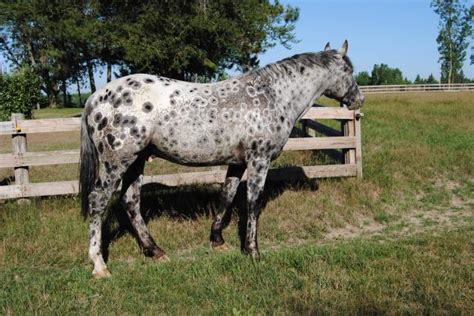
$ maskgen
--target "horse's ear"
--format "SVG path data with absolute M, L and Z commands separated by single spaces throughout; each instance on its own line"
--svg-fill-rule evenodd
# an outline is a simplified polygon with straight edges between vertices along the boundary
M 330 44 L 328 41 L 324 48 L 324 51 L 331 50 Z
M 346 56 L 348 49 L 348 42 L 349 41 L 345 40 L 342 46 L 339 50 L 338 52 L 342 57 Z

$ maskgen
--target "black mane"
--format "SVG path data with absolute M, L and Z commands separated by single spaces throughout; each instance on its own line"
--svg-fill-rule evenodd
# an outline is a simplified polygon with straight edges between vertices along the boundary
M 337 50 L 329 50 L 316 53 L 305 53 L 297 54 L 293 56 L 289 57 L 268 65 L 262 68 L 255 71 L 259 74 L 263 74 L 269 72 L 273 72 L 279 68 L 285 68 L 290 67 L 294 69 L 301 69 L 301 67 L 309 67 L 311 68 L 315 66 L 321 67 L 326 69 L 336 60 Z M 345 61 L 348 68 L 348 71 L 353 72 L 353 65 L 351 61 L 347 55 L 343 57 L 344 62 Z

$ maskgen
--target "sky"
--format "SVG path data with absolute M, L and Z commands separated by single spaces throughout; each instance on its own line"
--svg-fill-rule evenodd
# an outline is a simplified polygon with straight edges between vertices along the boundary
M 430 0 L 280 0 L 284 4 L 300 7 L 300 17 L 296 24 L 295 33 L 299 42 L 289 50 L 280 45 L 270 49 L 260 56 L 260 66 L 268 64 L 298 53 L 321 51 L 327 42 L 331 43 L 332 48 L 339 48 L 346 38 L 349 42 L 349 49 L 348 53 L 355 67 L 355 72 L 366 71 L 370 72 L 375 64 L 385 63 L 391 67 L 398 67 L 408 79 L 414 80 L 418 73 L 424 78 L 432 74 L 439 79 L 440 74 L 436 39 L 438 32 L 438 26 L 439 18 L 430 6 Z M 474 65 L 470 65 L 467 57 L 463 70 L 467 77 L 474 78 Z M 105 84 L 104 74 L 96 73 L 96 82 L 98 87 Z M 467 5 L 474 5 L 474 0 L 467 0 Z M 1 64 L 5 66 L 5 61 L 0 57 Z M 472 53 L 469 47 L 468 56 Z
M 322 50 L 327 41 L 331 43 L 332 48 L 339 48 L 346 38 L 350 44 L 348 54 L 354 64 L 356 72 L 372 70 L 374 64 L 386 63 L 390 66 L 399 68 L 408 79 L 414 80 L 418 73 L 425 78 L 432 74 L 438 79 L 440 75 L 436 38 L 438 34 L 438 28 L 439 18 L 430 6 L 431 0 L 283 0 L 282 3 L 296 6 L 300 8 L 300 17 L 296 24 L 296 37 L 301 41 L 288 50 L 281 46 L 270 49 L 260 59 L 262 66 L 296 53 Z M 474 65 L 469 65 L 467 57 L 463 70 L 467 77 L 474 78 Z M 468 0 L 466 5 L 474 5 L 473 0 Z M 469 48 L 468 57 L 471 52 Z

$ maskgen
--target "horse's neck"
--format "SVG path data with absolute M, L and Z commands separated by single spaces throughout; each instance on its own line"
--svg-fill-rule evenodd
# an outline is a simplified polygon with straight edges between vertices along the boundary
M 282 91 L 280 99 L 280 106 L 286 107 L 285 111 L 287 114 L 288 119 L 295 121 L 298 118 L 311 107 L 314 102 L 321 96 L 330 84 L 330 70 L 315 66 L 311 68 L 307 67 L 302 71 L 299 69 L 291 69 L 291 72 L 285 72 L 284 75 L 274 82 L 275 88 Z M 285 89 L 281 88 L 288 85 Z

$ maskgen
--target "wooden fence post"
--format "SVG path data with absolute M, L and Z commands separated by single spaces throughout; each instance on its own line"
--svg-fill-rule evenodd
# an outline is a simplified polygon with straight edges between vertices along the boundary
M 12 134 L 12 149 L 13 155 L 17 155 L 20 159 L 27 151 L 27 144 L 26 133 L 21 133 L 21 122 L 24 118 L 24 114 L 15 113 L 11 115 L 11 119 L 14 127 L 15 127 L 16 133 Z M 29 166 L 20 166 L 14 168 L 15 184 L 20 186 L 21 194 L 23 196 L 27 196 L 27 186 L 29 183 Z M 31 200 L 23 198 L 24 199 L 18 199 L 18 204 L 28 204 Z
M 363 115 L 360 113 L 360 109 L 355 111 L 355 116 L 354 123 L 356 140 L 355 157 L 357 175 L 358 179 L 363 177 L 362 166 L 362 149 L 361 136 L 362 138 L 361 131 L 361 120 Z

